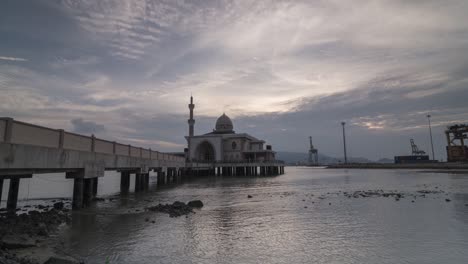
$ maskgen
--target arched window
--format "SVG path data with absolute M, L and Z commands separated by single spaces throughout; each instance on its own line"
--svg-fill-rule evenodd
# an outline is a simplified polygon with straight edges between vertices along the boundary
M 232 143 L 232 149 L 236 149 L 237 145 L 237 144 L 234 140 Z

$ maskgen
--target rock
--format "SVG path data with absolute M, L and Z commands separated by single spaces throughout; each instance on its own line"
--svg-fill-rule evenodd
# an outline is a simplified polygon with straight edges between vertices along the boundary
M 53 204 L 53 208 L 57 210 L 62 210 L 64 207 L 64 203 L 62 202 L 57 202 Z
M 187 205 L 190 207 L 196 208 L 200 208 L 204 206 L 203 202 L 199 200 L 192 200 L 194 201 L 189 201 Z
M 1 240 L 0 244 L 1 243 L 2 247 L 9 249 L 18 249 L 23 248 L 34 247 L 36 246 L 36 242 L 29 236 L 25 235 L 5 235 Z
M 253 198 L 253 196 L 249 195 L 248 194 L 247 198 Z
M 172 207 L 176 209 L 180 208 L 184 208 L 182 207 L 186 206 L 186 204 L 182 202 L 178 201 L 175 201 L 172 205 Z
M 184 215 L 191 213 L 194 213 L 191 207 L 182 202 L 178 201 L 177 201 L 172 204 L 168 204 L 162 205 L 164 204 L 158 204 L 157 206 L 147 207 L 146 210 L 151 211 L 156 211 L 161 212 L 168 213 L 170 217 L 176 217 Z
M 60 256 L 56 255 L 49 258 L 44 264 L 80 264 L 83 263 L 71 257 L 67 256 Z
M 42 236 L 48 237 L 46 236 L 48 236 L 48 232 L 47 227 L 45 223 L 41 223 L 38 225 L 37 234 L 37 235 Z

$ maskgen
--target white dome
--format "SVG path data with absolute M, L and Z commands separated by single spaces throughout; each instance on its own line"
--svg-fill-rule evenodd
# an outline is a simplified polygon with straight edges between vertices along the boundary
M 215 131 L 218 132 L 233 132 L 233 124 L 231 120 L 228 116 L 223 113 L 223 115 L 218 118 L 216 122 Z

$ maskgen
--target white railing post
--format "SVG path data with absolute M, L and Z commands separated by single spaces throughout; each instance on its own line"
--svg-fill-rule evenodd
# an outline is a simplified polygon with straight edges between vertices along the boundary
M 91 139 L 91 152 L 95 152 L 95 138 L 94 134 L 92 134 Z
M 59 149 L 63 149 L 64 143 L 64 130 L 62 129 L 57 130 L 59 131 L 59 143 L 58 145 Z
M 5 128 L 4 141 L 6 143 L 11 143 L 12 133 L 14 119 L 12 118 L 5 118 L 6 124 Z

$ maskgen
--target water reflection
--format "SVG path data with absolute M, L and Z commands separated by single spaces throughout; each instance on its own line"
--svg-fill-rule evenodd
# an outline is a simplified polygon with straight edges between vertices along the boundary
M 100 193 L 116 200 L 102 202 L 74 214 L 72 225 L 60 232 L 57 241 L 61 248 L 73 255 L 85 256 L 87 263 L 104 263 L 107 257 L 114 263 L 468 263 L 468 258 L 465 253 L 468 243 L 468 176 L 436 173 L 423 173 L 407 170 L 332 170 L 301 168 L 288 168 L 285 175 L 270 178 L 218 177 L 195 179 L 178 185 L 158 186 L 151 180 L 150 192 L 123 196 L 118 195 L 119 177 L 108 173 L 101 182 Z M 161 203 L 171 203 L 177 200 L 186 202 L 193 199 L 201 199 L 206 206 L 189 217 L 171 218 L 164 214 L 143 211 L 145 207 Z M 348 198 L 342 195 L 343 191 L 372 190 L 376 189 L 395 190 L 411 194 L 421 189 L 442 190 L 446 193 L 428 195 L 424 198 L 410 195 L 398 201 L 392 198 L 376 197 L 362 198 Z

